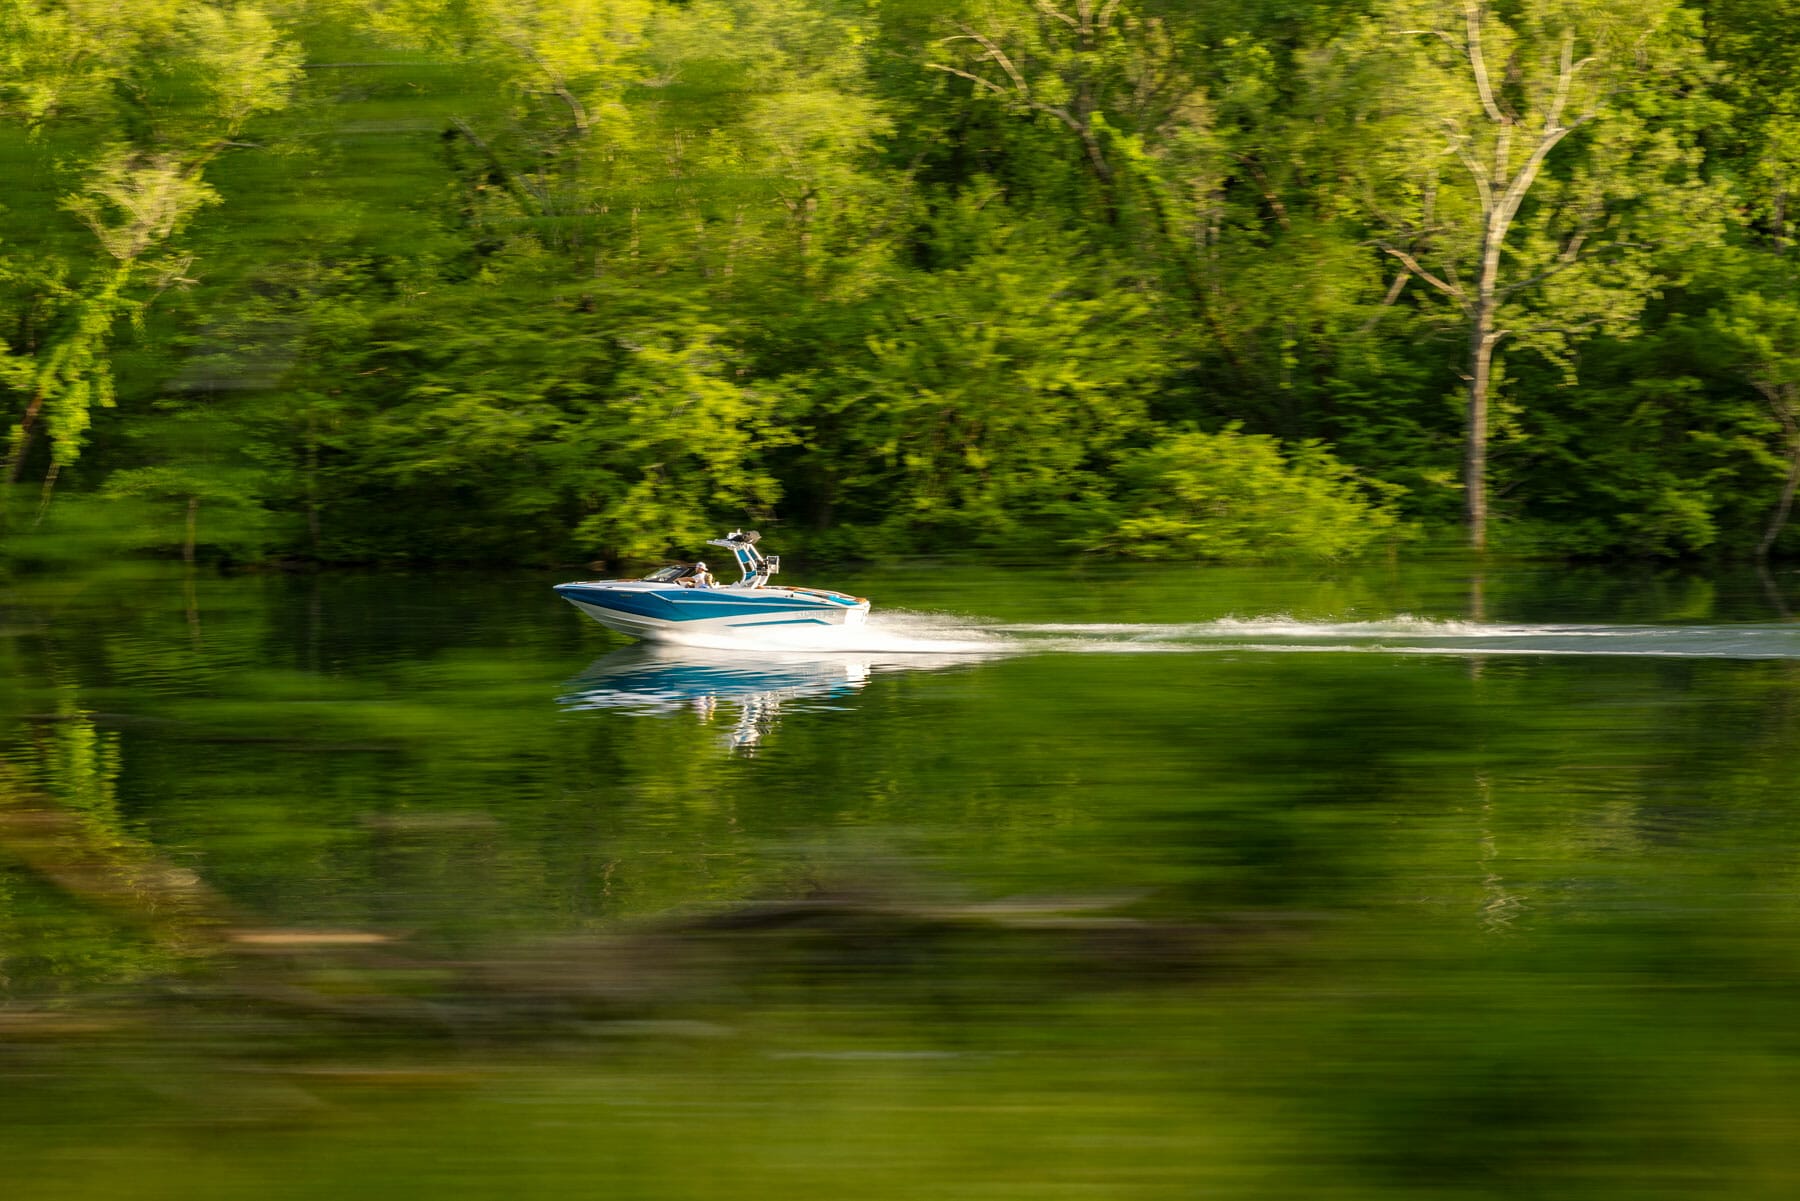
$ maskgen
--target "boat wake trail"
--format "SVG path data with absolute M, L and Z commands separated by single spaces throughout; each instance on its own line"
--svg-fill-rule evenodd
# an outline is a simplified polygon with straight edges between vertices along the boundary
M 1599 656 L 1742 660 L 1800 660 L 1800 625 L 1516 625 L 1422 619 L 1403 615 L 1376 621 L 1309 622 L 1282 615 L 1188 623 L 1001 623 L 948 615 L 888 611 L 857 627 L 798 626 L 691 635 L 679 643 L 640 644 L 612 652 L 569 683 L 558 704 L 567 712 L 605 710 L 639 714 L 694 713 L 707 722 L 724 713 L 721 742 L 735 754 L 752 754 L 785 711 L 844 708 L 875 677 L 894 673 L 946 671 L 1010 657 L 1051 654 L 1348 653 L 1453 656 Z
M 788 626 L 725 632 L 694 632 L 666 642 L 686 649 L 805 656 L 845 655 L 881 659 L 905 660 L 913 656 L 981 659 L 1028 652 L 1036 648 L 991 623 L 945 615 L 889 611 L 856 626 Z
M 891 611 L 871 615 L 866 625 L 846 627 L 799 627 L 692 636 L 678 645 L 695 650 L 805 656 L 847 655 L 901 666 L 918 657 L 947 662 L 1050 653 L 1117 654 L 1188 653 L 1358 653 L 1438 655 L 1596 656 L 1800 660 L 1800 624 L 1616 625 L 1592 624 L 1512 624 L 1430 619 L 1403 615 L 1368 621 L 1307 621 L 1284 615 L 1233 617 L 1190 623 L 1004 623 L 944 614 Z
M 1035 640 L 1055 649 L 1082 652 L 1226 651 L 1462 655 L 1569 655 L 1749 659 L 1800 659 L 1800 625 L 1776 624 L 1698 625 L 1508 624 L 1428 619 L 1402 615 L 1371 621 L 1309 622 L 1282 615 L 1249 618 L 1230 617 L 1199 623 L 1012 624 L 989 627 L 996 633 Z

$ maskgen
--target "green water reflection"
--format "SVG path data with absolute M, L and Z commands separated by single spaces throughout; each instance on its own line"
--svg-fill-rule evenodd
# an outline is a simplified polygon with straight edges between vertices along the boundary
M 0 1107 L 10 1193 L 33 1197 L 441 1196 L 832 1197 L 1788 1197 L 1797 1185 L 1799 856 L 1800 638 L 1765 581 L 1527 570 L 1390 569 L 1333 574 L 904 570 L 830 580 L 874 598 L 884 621 L 859 645 L 746 657 L 633 650 L 553 597 L 547 576 L 93 577 L 16 583 L 0 606 Z

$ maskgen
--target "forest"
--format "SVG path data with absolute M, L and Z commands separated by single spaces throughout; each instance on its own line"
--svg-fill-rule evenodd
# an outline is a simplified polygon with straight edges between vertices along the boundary
M 1576 558 L 1759 559 L 1800 554 L 1800 277 L 1794 270 L 1800 147 L 1800 7 L 1783 0 L 571 0 L 0 0 L 0 571 L 140 554 L 227 564 L 543 564 L 656 558 L 752 523 L 808 556 L 935 551 L 1027 559 L 1073 553 L 1223 562 L 1339 558 L 1429 544 Z

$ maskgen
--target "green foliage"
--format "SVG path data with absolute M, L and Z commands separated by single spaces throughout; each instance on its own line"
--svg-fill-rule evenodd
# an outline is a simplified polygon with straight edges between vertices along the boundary
M 0 210 L 0 384 L 8 479 L 43 482 L 10 509 L 15 530 L 54 485 L 117 508 L 127 543 L 174 554 L 196 498 L 199 553 L 243 558 L 557 560 L 662 554 L 723 523 L 753 520 L 825 553 L 904 544 L 1035 552 L 1106 543 L 1143 502 L 1143 470 L 1191 429 L 1237 428 L 1245 445 L 1309 462 L 1318 441 L 1354 470 L 1392 483 L 1379 507 L 1434 526 L 1457 521 L 1473 329 L 1492 337 L 1495 517 L 1537 544 L 1588 553 L 1751 553 L 1780 508 L 1793 449 L 1764 381 L 1780 355 L 1757 342 L 1758 304 L 1783 305 L 1792 250 L 1792 56 L 1771 5 L 1709 5 L 1707 25 L 1675 0 L 1478 7 L 1493 109 L 1469 73 L 1467 9 L 1433 0 L 1224 4 L 746 0 L 314 0 L 284 4 L 4 0 L 0 46 L 0 157 L 17 183 Z M 1483 266 L 1494 179 L 1515 178 L 1562 120 Z M 1355 540 L 1298 530 L 1290 542 L 1342 555 Z M 171 538 L 131 514 L 172 512 Z M 1713 345 L 1683 314 L 1715 312 Z
M 1128 485 L 1122 502 L 1125 512 L 1106 545 L 1131 557 L 1239 562 L 1290 558 L 1330 559 L 1356 555 L 1374 546 L 1392 543 L 1399 531 L 1391 488 L 1362 478 L 1316 442 L 1302 443 L 1286 452 L 1269 436 L 1246 435 L 1234 426 L 1216 434 L 1190 432 L 1170 436 L 1149 449 L 1128 455 L 1121 468 Z
M 53 139 L 80 166 L 74 189 L 58 197 L 58 207 L 89 229 L 101 253 L 77 252 L 78 269 L 58 255 L 42 254 L 25 269 L 2 273 L 27 330 L 21 344 L 34 351 L 31 372 L 11 371 L 0 381 L 17 401 L 5 471 L 9 482 L 20 477 L 39 421 L 50 437 L 46 497 L 58 471 L 79 458 L 96 408 L 111 408 L 117 396 L 111 346 L 116 325 L 124 318 L 139 323 L 150 300 L 182 281 L 192 260 L 171 242 L 219 194 L 204 178 L 205 168 L 256 115 L 285 108 L 300 71 L 297 51 L 281 40 L 269 18 L 253 6 L 171 5 L 98 5 L 81 0 L 65 9 L 28 0 L 13 0 L 12 24 L 0 42 L 14 72 L 10 86 L 0 91 L 0 112 L 12 115 L 38 138 Z
M 1146 430 L 1146 401 L 1163 368 L 1142 352 L 1153 314 L 1143 299 L 1122 288 L 1097 287 L 1067 264 L 1067 247 L 1053 238 L 1034 240 L 1000 222 L 993 239 L 958 267 L 903 277 L 888 296 L 868 306 L 863 346 L 846 348 L 810 383 L 808 441 L 829 454 L 839 518 L 875 526 L 889 543 L 1051 547 L 1060 538 L 1082 535 L 1092 521 L 1094 501 L 1108 492 L 1106 472 L 1116 452 Z M 946 224 L 982 223 L 972 205 L 962 204 Z

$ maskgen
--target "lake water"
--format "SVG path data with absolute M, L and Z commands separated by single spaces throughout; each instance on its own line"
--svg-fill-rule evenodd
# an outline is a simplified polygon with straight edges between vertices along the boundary
M 636 649 L 557 600 L 545 574 L 190 577 L 141 571 L 13 582 L 0 600 L 0 1187 L 19 1198 L 459 1197 L 800 1198 L 1782 1197 L 1800 1190 L 1800 624 L 1789 620 L 1800 580 L 1397 565 L 1344 571 L 930 568 L 799 577 L 873 598 L 870 627 L 753 648 Z

